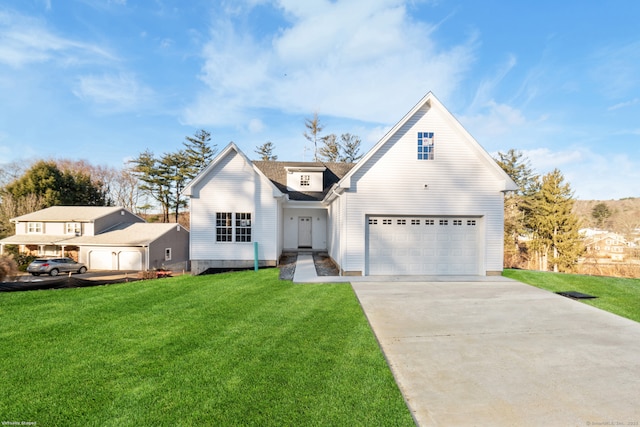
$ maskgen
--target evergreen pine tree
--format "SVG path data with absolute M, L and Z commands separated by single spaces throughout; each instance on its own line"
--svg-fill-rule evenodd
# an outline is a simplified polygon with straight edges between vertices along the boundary
M 584 248 L 578 232 L 579 226 L 578 218 L 572 212 L 574 202 L 573 193 L 569 184 L 564 182 L 564 178 L 560 170 L 557 169 L 543 176 L 539 189 L 527 202 L 525 222 L 531 233 L 530 247 L 536 255 L 538 268 L 544 271 L 572 271 L 577 262 L 578 258 L 583 252 Z

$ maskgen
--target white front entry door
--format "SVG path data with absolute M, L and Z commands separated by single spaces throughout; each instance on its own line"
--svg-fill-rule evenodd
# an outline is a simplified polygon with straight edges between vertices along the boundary
M 299 217 L 298 238 L 298 247 L 303 248 L 312 248 L 312 217 Z

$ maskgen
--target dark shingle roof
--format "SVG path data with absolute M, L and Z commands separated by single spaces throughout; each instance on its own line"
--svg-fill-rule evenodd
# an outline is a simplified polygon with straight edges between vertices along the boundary
M 354 167 L 356 163 L 351 163 L 329 162 L 325 163 L 319 162 L 292 162 L 270 161 L 253 161 L 254 165 L 282 192 L 289 195 L 289 200 L 306 201 L 321 201 L 325 197 L 332 185 L 336 183 Z M 323 192 L 307 192 L 291 191 L 287 189 L 287 174 L 286 167 L 325 167 L 326 169 L 323 174 Z

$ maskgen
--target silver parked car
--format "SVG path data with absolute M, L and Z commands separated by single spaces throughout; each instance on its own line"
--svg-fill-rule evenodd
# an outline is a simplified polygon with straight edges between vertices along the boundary
M 86 266 L 82 263 L 77 262 L 72 259 L 67 257 L 61 258 L 42 258 L 36 259 L 32 262 L 31 262 L 27 268 L 27 272 L 28 272 L 35 276 L 39 276 L 41 274 L 48 274 L 51 276 L 56 276 L 62 272 L 76 272 L 81 274 L 86 272 L 87 270 Z

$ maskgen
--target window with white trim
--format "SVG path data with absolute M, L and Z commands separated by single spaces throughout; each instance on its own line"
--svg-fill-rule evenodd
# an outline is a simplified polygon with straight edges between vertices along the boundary
M 476 220 L 467 220 L 467 225 L 470 226 L 475 226 L 476 224 Z
M 440 219 L 439 221 L 439 225 L 444 226 L 448 225 L 449 221 L 445 219 Z
M 216 242 L 232 242 L 232 212 L 216 212 Z
M 172 257 L 172 249 L 170 248 L 165 248 L 165 261 L 170 261 Z
M 41 234 L 43 231 L 43 223 L 41 222 L 28 222 L 27 227 L 27 232 L 30 233 L 34 233 Z
M 306 174 L 304 174 L 300 176 L 300 186 L 302 187 L 306 187 L 310 186 L 310 175 Z
M 378 224 L 377 219 L 369 218 L 368 222 L 369 222 L 370 225 L 376 225 Z
M 65 224 L 65 230 L 66 234 L 70 234 L 79 235 L 81 234 L 81 223 L 75 222 L 69 222 Z
M 436 222 L 432 219 L 425 219 L 425 225 L 434 225 L 435 223 Z
M 251 213 L 235 213 L 235 242 L 251 242 Z
M 453 221 L 453 225 L 456 226 L 461 226 L 463 222 L 461 221 L 463 220 L 454 219 Z
M 418 160 L 434 160 L 434 132 L 417 132 L 417 156 Z

